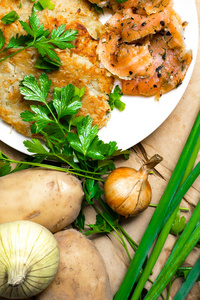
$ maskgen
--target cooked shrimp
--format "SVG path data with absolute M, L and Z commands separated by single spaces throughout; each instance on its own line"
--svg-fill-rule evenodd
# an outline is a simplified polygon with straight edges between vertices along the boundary
M 111 8 L 115 11 L 123 9 L 132 8 L 142 11 L 143 11 L 147 14 L 150 15 L 150 14 L 159 12 L 165 8 L 171 0 L 128 0 L 122 3 L 117 3 L 116 0 L 110 0 L 110 4 Z
M 156 96 L 157 99 L 163 94 L 175 88 L 181 84 L 186 74 L 188 68 L 192 60 L 192 55 L 191 51 L 185 51 L 184 48 L 170 48 L 166 40 L 166 35 L 159 33 L 150 38 L 150 50 L 152 54 L 153 60 L 154 75 L 149 78 L 143 78 L 136 76 L 133 80 L 129 81 L 122 80 L 122 92 L 127 95 L 133 95 Z

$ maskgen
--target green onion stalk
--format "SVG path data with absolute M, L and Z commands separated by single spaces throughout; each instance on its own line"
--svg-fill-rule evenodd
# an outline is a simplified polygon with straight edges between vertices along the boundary
M 118 291 L 114 297 L 114 300 L 127 300 L 133 287 L 138 279 L 140 271 L 155 240 L 158 236 L 162 229 L 165 225 L 170 216 L 177 207 L 177 203 L 174 204 L 174 198 L 184 178 L 185 174 L 190 171 L 199 146 L 200 126 L 200 112 L 199 112 L 185 145 L 174 170 L 166 188 L 155 211 L 149 224 L 144 234 L 137 250 L 130 264 L 126 274 L 122 283 Z M 171 223 L 173 222 L 172 218 L 169 222 Z M 137 297 L 131 299 L 138 299 Z M 175 218 L 175 212 L 173 216 Z
M 196 262 L 194 266 L 187 276 L 186 280 L 182 285 L 174 297 L 173 300 L 184 300 L 190 291 L 192 287 L 200 275 L 200 257 L 199 257 Z
M 180 237 L 177 241 L 172 251 L 172 252 L 163 268 L 152 286 L 145 298 L 145 300 L 156 300 L 160 294 L 174 276 L 178 269 L 185 260 L 200 238 L 200 223 L 198 223 L 200 220 L 200 201 L 199 201 L 194 211 L 183 232 Z

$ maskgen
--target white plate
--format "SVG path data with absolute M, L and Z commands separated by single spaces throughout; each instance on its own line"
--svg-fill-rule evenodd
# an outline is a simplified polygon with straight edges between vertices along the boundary
M 139 97 L 123 96 L 122 101 L 126 103 L 126 108 L 123 112 L 119 112 L 116 108 L 112 111 L 111 118 L 106 127 L 99 131 L 99 138 L 106 142 L 116 141 L 119 149 L 127 149 L 133 146 L 145 138 L 161 125 L 174 109 L 182 97 L 191 77 L 196 59 L 198 46 L 198 20 L 195 0 L 174 0 L 174 8 L 179 13 L 183 20 L 189 23 L 185 31 L 185 40 L 187 48 L 193 50 L 193 60 L 189 68 L 186 76 L 181 86 L 174 90 L 162 96 L 159 101 L 155 101 L 153 97 Z M 15 149 L 24 153 L 28 153 L 22 142 L 27 139 L 27 138 L 15 131 L 11 126 L 0 120 L 0 140 Z

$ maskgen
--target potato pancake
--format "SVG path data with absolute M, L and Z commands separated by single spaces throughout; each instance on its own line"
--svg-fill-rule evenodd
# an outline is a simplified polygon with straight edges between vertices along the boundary
M 74 1 L 52 1 L 56 4 L 54 11 L 45 10 L 37 13 L 41 23 L 44 23 L 44 27 L 50 31 L 60 25 L 65 24 L 67 29 L 74 29 L 78 30 L 78 36 L 74 42 L 75 48 L 63 50 L 55 49 L 62 63 L 59 69 L 49 74 L 49 77 L 52 81 L 51 91 L 56 87 L 63 87 L 70 83 L 80 88 L 85 87 L 85 94 L 82 100 L 82 107 L 77 115 L 90 115 L 93 119 L 93 124 L 98 124 L 99 128 L 105 126 L 109 117 L 110 108 L 108 102 L 108 97 L 113 87 L 114 80 L 110 73 L 103 68 L 100 68 L 96 53 L 97 43 L 97 39 L 102 30 L 102 25 L 98 20 L 95 12 L 92 11 L 90 5 L 84 1 L 72 0 Z M 30 110 L 30 105 L 34 103 L 24 99 L 19 90 L 19 85 L 24 76 L 29 75 L 33 75 L 37 79 L 43 71 L 35 68 L 34 66 L 39 54 L 35 48 L 31 47 L 13 56 L 0 63 L 0 117 L 6 122 L 10 124 L 19 132 L 27 136 L 32 136 L 29 123 L 23 122 L 19 114 L 25 110 Z M 20 16 L 20 20 L 27 21 L 30 14 L 32 6 L 29 1 L 20 1 L 0 1 L 0 5 L 2 8 L 0 18 L 11 10 L 15 10 Z M 6 46 L 11 38 L 17 34 L 26 34 L 18 20 L 9 25 L 4 25 L 1 21 L 0 27 L 5 37 Z M 2 53 L 0 58 L 13 53 L 17 49 L 11 49 L 5 53 Z M 22 3 L 22 9 L 19 8 L 19 3 Z

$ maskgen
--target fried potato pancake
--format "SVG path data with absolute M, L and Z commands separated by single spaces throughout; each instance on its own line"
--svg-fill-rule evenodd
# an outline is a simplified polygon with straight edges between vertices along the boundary
M 90 115 L 93 119 L 93 124 L 97 124 L 100 128 L 106 125 L 109 117 L 110 108 L 108 102 L 108 97 L 113 87 L 114 80 L 110 73 L 103 68 L 100 68 L 96 53 L 97 41 L 91 36 L 93 31 L 93 35 L 96 39 L 101 31 L 102 25 L 96 18 L 94 13 L 90 9 L 86 1 L 70 0 L 72 1 L 53 1 L 56 3 L 55 10 L 51 11 L 46 10 L 36 13 L 46 29 L 52 30 L 62 24 L 66 24 L 66 29 L 78 29 L 78 37 L 74 42 L 75 48 L 63 50 L 55 49 L 61 60 L 62 64 L 58 71 L 54 71 L 48 75 L 52 82 L 51 91 L 56 87 L 63 87 L 70 83 L 80 88 L 85 87 L 85 94 L 82 100 L 82 107 L 77 115 Z M 12 125 L 14 129 L 26 136 L 33 136 L 31 132 L 30 124 L 21 120 L 20 113 L 25 110 L 30 110 L 30 105 L 35 102 L 25 100 L 20 93 L 19 88 L 20 81 L 27 75 L 33 75 L 37 79 L 43 71 L 35 68 L 34 65 L 38 57 L 38 51 L 31 47 L 0 63 L 0 117 L 6 122 Z M 0 1 L 0 6 L 4 8 L 4 14 L 14 9 L 20 14 L 20 20 L 27 21 L 30 14 L 23 12 L 30 10 L 31 5 L 29 1 L 17 1 Z M 0 22 L 0 28 L 3 32 L 5 39 L 7 45 L 11 37 L 17 34 L 25 34 L 19 21 L 16 21 L 9 25 L 4 25 Z M 20 2 L 22 3 L 23 10 L 21 14 L 17 8 Z M 17 49 L 11 49 L 6 52 L 6 56 L 13 53 Z M 0 55 L 2 58 L 5 53 Z M 70 10 L 67 11 L 68 6 Z
M 38 13 L 39 16 L 46 14 L 56 17 L 60 15 L 70 22 L 79 20 L 78 21 L 82 23 L 87 29 L 89 33 L 93 38 L 97 39 L 102 31 L 104 26 L 99 22 L 97 13 L 92 7 L 90 3 L 86 0 L 50 0 L 55 4 L 55 8 L 51 11 L 52 10 L 46 10 Z M 0 0 L 0 19 L 6 14 L 13 10 L 17 12 L 22 20 L 22 14 L 26 14 L 30 15 L 32 10 L 32 4 L 30 0 Z

